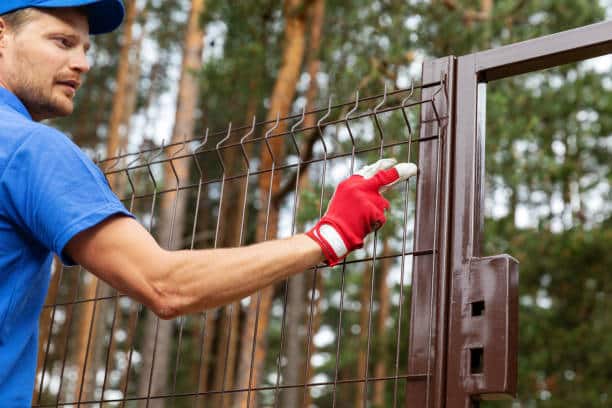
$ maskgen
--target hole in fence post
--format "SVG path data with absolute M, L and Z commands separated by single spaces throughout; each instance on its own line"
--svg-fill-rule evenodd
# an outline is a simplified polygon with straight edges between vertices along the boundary
M 484 359 L 484 355 L 482 346 L 477 348 L 470 348 L 470 374 L 483 374 Z
M 482 301 L 478 301 L 471 303 L 471 315 L 472 317 L 481 316 L 484 314 L 485 307 L 485 303 L 483 299 Z

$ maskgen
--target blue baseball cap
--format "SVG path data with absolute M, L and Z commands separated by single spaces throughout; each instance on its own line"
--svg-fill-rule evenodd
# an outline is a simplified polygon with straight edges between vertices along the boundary
M 121 0 L 0 0 L 0 15 L 26 8 L 53 8 L 76 7 L 83 7 L 88 16 L 90 34 L 99 34 L 111 32 L 117 28 L 122 22 L 125 12 L 123 4 Z

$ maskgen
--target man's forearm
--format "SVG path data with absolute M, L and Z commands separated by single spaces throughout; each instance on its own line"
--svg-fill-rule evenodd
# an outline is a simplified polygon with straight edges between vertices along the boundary
M 199 311 L 229 303 L 242 298 L 264 287 L 314 266 L 324 260 L 321 248 L 313 241 L 303 234 L 284 239 L 264 242 L 245 247 L 187 251 L 167 251 L 168 260 L 157 286 L 165 299 L 164 305 L 170 309 L 162 313 L 172 316 Z

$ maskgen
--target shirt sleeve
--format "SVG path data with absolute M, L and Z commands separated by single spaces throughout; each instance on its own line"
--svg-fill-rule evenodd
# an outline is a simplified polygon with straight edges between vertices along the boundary
M 28 135 L 13 153 L 4 170 L 0 182 L 1 200 L 6 212 L 20 229 L 47 248 L 59 255 L 65 264 L 70 265 L 75 263 L 63 252 L 67 243 L 78 233 L 92 227 L 113 215 L 120 214 L 133 217 L 111 190 L 102 172 L 82 151 L 63 134 L 51 128 L 41 126 Z

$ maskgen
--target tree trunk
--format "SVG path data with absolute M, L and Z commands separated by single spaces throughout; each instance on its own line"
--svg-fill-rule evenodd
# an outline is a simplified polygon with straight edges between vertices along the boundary
M 301 354 L 304 343 L 304 339 L 301 329 L 305 324 L 305 317 L 306 303 L 304 298 L 307 285 L 307 280 L 305 274 L 299 274 L 289 279 L 289 287 L 286 324 L 287 346 L 286 350 L 287 360 L 287 365 L 284 371 L 283 380 L 284 384 L 292 385 L 308 381 L 312 373 L 306 373 L 304 379 L 304 369 L 305 361 Z M 319 54 L 325 8 L 325 0 L 314 0 L 309 4 L 310 31 L 307 61 L 307 68 L 310 82 L 306 95 L 306 112 L 314 109 L 318 92 L 317 75 L 319 71 L 320 61 Z M 300 406 L 302 401 L 300 397 L 302 391 L 298 388 L 288 388 L 283 392 L 281 406 L 294 407 Z M 317 333 L 321 320 L 319 305 L 322 292 L 319 291 L 312 323 L 312 334 Z M 315 125 L 315 115 L 307 115 L 303 127 L 308 128 Z M 304 406 L 310 406 L 310 393 L 306 390 Z M 321 276 L 317 275 L 317 288 L 322 291 Z M 310 355 L 314 353 L 315 346 L 311 335 L 310 348 Z M 305 178 L 296 181 L 300 186 L 299 191 L 302 191 Z M 309 372 L 313 368 L 309 365 Z
M 314 109 L 318 92 L 317 73 L 318 75 L 320 64 L 320 54 L 319 56 L 325 12 L 325 0 L 312 0 L 309 10 L 310 18 L 310 33 L 308 59 L 308 72 L 310 81 L 306 96 L 307 100 L 306 107 L 306 111 L 310 111 Z M 313 124 L 305 123 L 304 127 L 314 126 L 315 115 L 307 115 L 306 122 L 311 121 Z
M 289 114 L 301 68 L 305 49 L 305 27 L 306 18 L 302 0 L 286 0 L 284 5 L 285 17 L 285 42 L 282 65 L 272 95 L 267 120 L 273 120 L 278 116 L 283 117 Z M 247 320 L 242 332 L 241 351 L 237 383 L 239 387 L 253 387 L 260 383 L 266 351 L 266 336 L 274 289 L 271 285 L 252 297 L 247 312 Z M 280 178 L 277 173 L 272 180 L 272 174 L 264 174 L 260 176 L 258 188 L 261 194 L 261 209 L 257 217 L 256 238 L 258 242 L 276 237 L 278 218 L 278 207 L 267 205 L 280 187 Z M 234 407 L 255 407 L 256 392 L 250 392 L 250 402 L 246 393 L 237 393 Z M 281 160 L 284 155 L 284 138 L 275 138 L 270 140 L 271 149 L 276 160 Z M 267 149 L 263 147 L 261 155 L 261 169 L 269 169 L 275 164 Z M 275 133 L 280 133 L 286 131 L 286 122 L 282 120 Z M 253 339 L 255 339 L 255 351 L 252 372 L 251 369 L 251 358 Z M 255 325 L 256 315 L 259 314 L 257 329 Z
M 126 20 L 124 24 L 124 30 L 122 46 L 120 53 L 116 82 L 116 87 L 113 99 L 111 115 L 108 126 L 107 143 L 107 158 L 115 156 L 118 152 L 121 145 L 122 139 L 127 138 L 127 132 L 120 132 L 125 123 L 125 117 L 123 113 L 125 109 L 127 97 L 127 91 L 130 80 L 130 51 L 133 46 L 133 35 L 132 31 L 133 25 L 138 13 L 136 5 L 136 0 L 128 0 L 126 3 Z M 111 187 L 115 187 L 115 175 L 109 175 L 109 180 Z
M 198 83 L 196 75 L 202 67 L 203 31 L 200 25 L 200 17 L 204 9 L 204 0 L 192 0 L 192 4 L 183 48 L 184 52 L 177 102 L 177 108 L 171 144 L 178 143 L 193 135 L 195 124 L 195 115 L 198 102 Z M 173 322 L 160 319 L 149 311 L 145 323 L 143 355 L 151 358 L 145 358 L 139 384 L 139 396 L 167 394 Z M 170 191 L 161 197 L 161 210 L 159 228 L 159 240 L 162 245 L 167 245 L 169 249 L 179 249 L 182 245 L 186 199 L 186 195 L 177 191 Z M 165 188 L 171 190 L 179 187 L 178 183 L 185 183 L 189 180 L 190 160 L 173 160 L 174 172 L 170 165 L 165 166 L 164 172 Z M 166 149 L 169 158 L 180 151 L 182 155 L 188 154 L 189 146 L 180 144 Z M 149 406 L 154 408 L 165 406 L 162 398 L 149 401 Z

